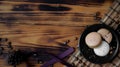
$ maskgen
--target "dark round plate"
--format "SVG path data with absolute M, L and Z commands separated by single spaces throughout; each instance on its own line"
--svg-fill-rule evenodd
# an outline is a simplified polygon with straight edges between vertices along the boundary
M 117 36 L 114 30 L 110 27 L 104 24 L 95 24 L 90 26 L 89 26 L 85 29 L 80 38 L 79 43 L 79 47 L 82 55 L 89 61 L 93 63 L 100 64 L 111 62 L 115 57 L 118 53 L 119 47 L 119 41 Z M 94 31 L 95 32 L 99 30 L 100 29 L 102 28 L 105 28 L 109 30 L 112 34 L 113 38 L 111 43 L 109 44 L 110 46 L 110 50 L 108 55 L 107 53 L 107 55 L 102 57 L 98 56 L 94 53 L 93 49 L 89 48 L 86 44 L 85 42 L 85 38 L 87 34 Z

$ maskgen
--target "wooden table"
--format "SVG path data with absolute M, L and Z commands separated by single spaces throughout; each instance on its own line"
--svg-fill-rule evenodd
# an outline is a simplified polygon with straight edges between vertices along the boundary
M 8 38 L 12 43 L 15 46 L 21 46 L 34 47 L 38 47 L 38 45 L 51 46 L 57 46 L 64 47 L 59 44 L 68 41 L 66 40 L 70 40 L 69 45 L 76 48 L 78 41 L 78 39 L 83 31 L 87 25 L 91 25 L 96 23 L 100 23 L 96 20 L 94 16 L 95 16 L 96 12 L 100 12 L 100 17 L 103 17 L 106 12 L 107 14 L 108 9 L 112 2 L 108 0 L 107 0 L 104 2 L 99 3 L 97 2 L 85 2 L 77 1 L 75 2 L 71 0 L 69 1 L 61 2 L 61 4 L 57 4 L 53 2 L 51 3 L 45 2 L 41 0 L 34 0 L 34 2 L 31 1 L 33 0 L 4 0 L 0 1 L 0 37 L 4 38 Z M 0 61 L 0 67 L 12 67 L 7 65 L 6 65 L 5 61 L 6 60 L 2 59 Z M 57 63 L 53 66 L 56 67 L 62 67 L 60 63 Z M 25 67 L 25 65 L 24 63 L 18 66 L 19 67 Z M 35 67 L 39 67 L 39 63 L 38 65 L 37 63 Z M 38 1 L 40 2 L 37 2 Z

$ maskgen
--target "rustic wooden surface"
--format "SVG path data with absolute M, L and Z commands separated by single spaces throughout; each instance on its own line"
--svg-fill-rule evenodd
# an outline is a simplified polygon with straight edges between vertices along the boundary
M 76 42 L 76 37 L 80 38 L 80 35 L 88 24 L 89 25 L 99 22 L 94 18 L 95 13 L 99 11 L 102 14 L 99 16 L 103 17 L 104 15 L 108 10 L 108 9 L 112 2 L 109 0 L 105 0 L 107 1 L 99 3 L 97 2 L 79 2 L 78 0 L 75 2 L 71 1 L 73 0 L 62 2 L 60 3 L 62 4 L 57 4 L 53 2 L 52 3 L 46 2 L 45 2 L 41 0 L 33 0 L 35 1 L 29 0 L 1 0 L 0 3 L 0 37 L 7 38 L 9 38 L 12 42 L 14 46 L 21 46 L 34 47 L 38 47 L 39 45 L 52 46 L 57 46 L 64 47 L 59 44 L 59 43 L 63 43 L 68 40 L 70 40 L 69 46 L 76 47 L 78 42 L 77 40 Z M 12 67 L 7 65 L 6 65 L 5 61 L 2 58 L 0 61 L 0 67 Z M 54 67 L 62 67 L 60 63 L 56 63 Z M 26 67 L 24 63 L 18 66 L 19 67 Z M 39 67 L 41 65 L 37 64 L 36 65 L 35 67 Z M 46 1 L 48 0 L 44 0 Z

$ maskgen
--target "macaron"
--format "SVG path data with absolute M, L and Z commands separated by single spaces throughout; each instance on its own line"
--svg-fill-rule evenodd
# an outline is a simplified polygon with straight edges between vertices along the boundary
M 105 42 L 106 40 L 109 44 L 112 40 L 112 34 L 108 29 L 102 28 L 97 31 L 97 32 L 101 35 L 104 40 L 105 38 Z
M 93 32 L 89 33 L 85 38 L 85 41 L 88 46 L 88 47 L 93 48 L 94 48 L 100 45 L 102 41 L 101 35 L 99 33 L 95 32 Z
M 96 47 L 93 49 L 95 54 L 98 56 L 105 56 L 109 53 L 110 49 L 110 48 L 109 44 L 105 41 L 102 41 L 101 45 L 100 45 L 97 47 Z

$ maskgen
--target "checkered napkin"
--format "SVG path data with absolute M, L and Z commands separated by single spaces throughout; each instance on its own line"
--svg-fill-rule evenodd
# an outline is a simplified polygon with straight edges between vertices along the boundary
M 95 64 L 88 61 L 81 55 L 79 49 L 76 49 L 76 50 L 72 56 L 68 59 L 68 62 L 72 64 L 73 66 L 78 67 L 120 67 L 120 53 L 118 53 L 118 55 L 116 57 L 112 62 L 104 64 Z

